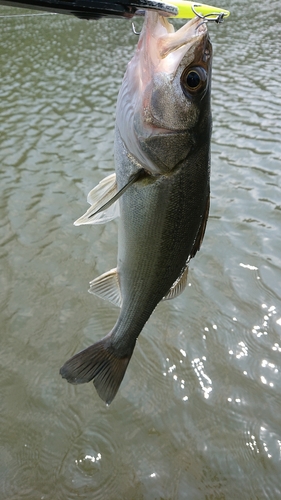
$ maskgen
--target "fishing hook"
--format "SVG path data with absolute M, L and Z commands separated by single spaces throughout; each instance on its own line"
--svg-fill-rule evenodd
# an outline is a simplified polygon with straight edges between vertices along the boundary
M 209 13 L 204 16 L 196 11 L 195 8 L 196 7 L 200 7 L 200 4 L 193 4 L 191 7 L 192 10 L 195 15 L 203 20 L 202 24 L 209 22 L 215 22 L 218 24 L 222 22 L 225 15 L 226 14 L 222 12 L 217 15 L 217 13 Z M 207 19 L 207 18 L 211 16 L 216 16 L 214 19 L 214 17 Z
M 138 32 L 136 31 L 134 23 L 132 21 L 132 30 L 134 34 L 139 36 L 141 32 Z

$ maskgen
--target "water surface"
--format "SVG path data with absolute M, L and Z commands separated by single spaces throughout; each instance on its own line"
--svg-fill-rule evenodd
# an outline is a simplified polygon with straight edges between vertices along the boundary
M 137 41 L 127 20 L 88 22 L 60 15 L 17 17 L 32 12 L 1 7 L 0 16 L 1 99 L 0 104 L 1 146 L 0 150 L 1 262 L 0 287 L 1 300 L 0 463 L 0 497 L 4 500 L 73 500 L 127 500 L 276 499 L 281 497 L 281 178 L 281 106 L 280 25 L 268 14 L 268 2 L 221 1 L 219 6 L 231 9 L 231 17 L 222 25 L 209 27 L 214 47 L 212 102 L 213 112 L 211 211 L 203 247 L 190 265 L 189 286 L 178 299 L 159 305 L 142 332 L 118 395 L 109 408 L 98 397 L 92 384 L 75 387 L 63 381 L 57 372 L 67 358 L 109 332 L 119 312 L 112 305 L 87 293 L 88 281 L 116 265 L 118 221 L 95 227 L 74 227 L 72 222 L 87 209 L 86 196 L 89 190 L 114 169 L 113 154 L 115 104 L 120 83 Z M 277 0 L 270 8 L 279 8 Z

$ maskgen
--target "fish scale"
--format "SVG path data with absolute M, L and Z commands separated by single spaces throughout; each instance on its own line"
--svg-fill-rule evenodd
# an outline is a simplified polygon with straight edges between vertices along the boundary
M 156 13 L 147 12 L 136 52 L 126 71 L 117 101 L 115 136 L 115 165 L 116 173 L 103 180 L 89 195 L 92 206 L 75 224 L 92 224 L 107 221 L 116 216 L 117 210 L 111 211 L 113 206 L 119 204 L 118 246 L 117 267 L 90 282 L 90 291 L 121 306 L 119 317 L 108 335 L 67 361 L 61 369 L 61 375 L 73 384 L 93 381 L 99 395 L 107 404 L 111 403 L 122 381 L 138 337 L 157 304 L 164 298 L 173 298 L 183 291 L 186 284 L 189 259 L 197 253 L 203 240 L 209 209 L 210 144 L 211 130 L 210 89 L 212 52 L 206 26 L 200 18 L 194 19 L 175 32 L 167 20 Z

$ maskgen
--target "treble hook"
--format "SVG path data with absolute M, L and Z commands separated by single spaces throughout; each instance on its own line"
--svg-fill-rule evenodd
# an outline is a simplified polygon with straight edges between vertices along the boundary
M 132 21 L 132 30 L 134 34 L 139 36 L 141 32 L 138 32 L 136 31 L 134 23 Z
M 205 23 L 213 21 L 217 23 L 218 24 L 222 22 L 225 15 L 226 14 L 222 12 L 217 15 L 217 13 L 209 13 L 204 16 L 196 11 L 195 8 L 196 6 L 200 7 L 200 4 L 193 4 L 191 7 L 192 10 L 194 14 L 203 20 L 202 24 Z M 215 16 L 216 15 L 215 19 L 214 17 L 207 19 L 207 18 L 211 16 Z

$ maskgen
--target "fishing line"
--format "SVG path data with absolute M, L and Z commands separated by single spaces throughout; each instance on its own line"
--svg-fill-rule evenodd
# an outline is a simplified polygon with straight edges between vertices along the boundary
M 0 15 L 0 18 L 15 18 L 26 17 L 43 16 L 57 15 L 57 13 L 41 13 L 37 14 L 31 14 L 13 15 Z

